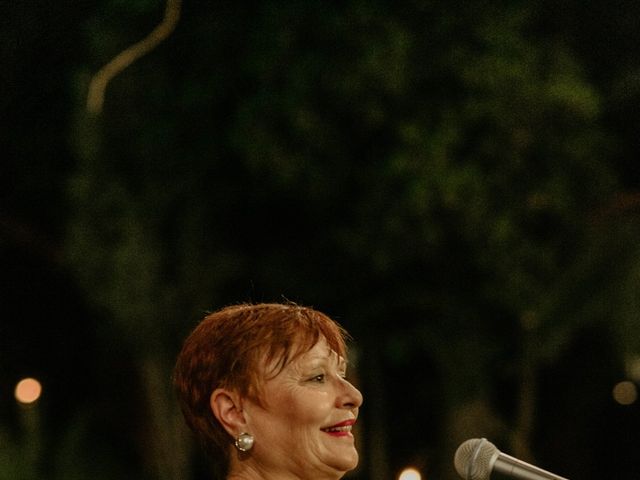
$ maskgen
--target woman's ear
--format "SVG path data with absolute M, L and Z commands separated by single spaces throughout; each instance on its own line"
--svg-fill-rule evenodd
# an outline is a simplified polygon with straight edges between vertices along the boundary
M 218 388 L 210 395 L 210 407 L 214 415 L 220 423 L 230 435 L 234 437 L 243 432 L 246 424 L 239 395 L 232 391 L 222 388 Z

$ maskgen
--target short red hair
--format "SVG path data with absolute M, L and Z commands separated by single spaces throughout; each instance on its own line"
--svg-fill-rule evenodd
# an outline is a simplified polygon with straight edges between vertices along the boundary
M 267 374 L 275 376 L 290 362 L 311 349 L 323 336 L 331 349 L 346 359 L 346 331 L 337 323 L 324 314 L 311 308 L 292 304 L 263 303 L 259 304 L 240 304 L 227 307 L 206 316 L 185 341 L 176 363 L 174 375 L 174 384 L 186 422 L 216 460 L 222 460 L 227 466 L 229 446 L 232 440 L 213 415 L 210 406 L 210 396 L 216 388 L 228 388 L 256 402 L 261 403 L 261 390 Z M 272 372 L 265 372 L 264 365 L 275 365 Z

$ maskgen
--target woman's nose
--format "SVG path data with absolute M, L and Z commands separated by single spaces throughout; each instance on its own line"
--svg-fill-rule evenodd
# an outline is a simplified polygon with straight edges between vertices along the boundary
M 337 401 L 339 405 L 338 406 L 342 408 L 357 408 L 361 406 L 363 402 L 363 397 L 360 391 L 347 380 L 342 378 L 340 382 L 342 389 L 340 395 L 338 395 Z

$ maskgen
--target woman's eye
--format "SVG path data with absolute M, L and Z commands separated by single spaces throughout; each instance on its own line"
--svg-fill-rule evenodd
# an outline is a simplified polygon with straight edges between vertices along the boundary
M 323 383 L 325 379 L 325 375 L 324 374 L 320 374 L 315 376 L 310 379 L 312 382 Z

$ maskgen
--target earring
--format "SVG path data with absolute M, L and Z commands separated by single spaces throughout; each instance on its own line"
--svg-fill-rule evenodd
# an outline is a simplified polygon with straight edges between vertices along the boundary
M 254 438 L 251 434 L 247 433 L 242 433 L 236 437 L 234 444 L 237 449 L 242 452 L 246 452 L 250 450 L 253 446 L 254 442 Z

